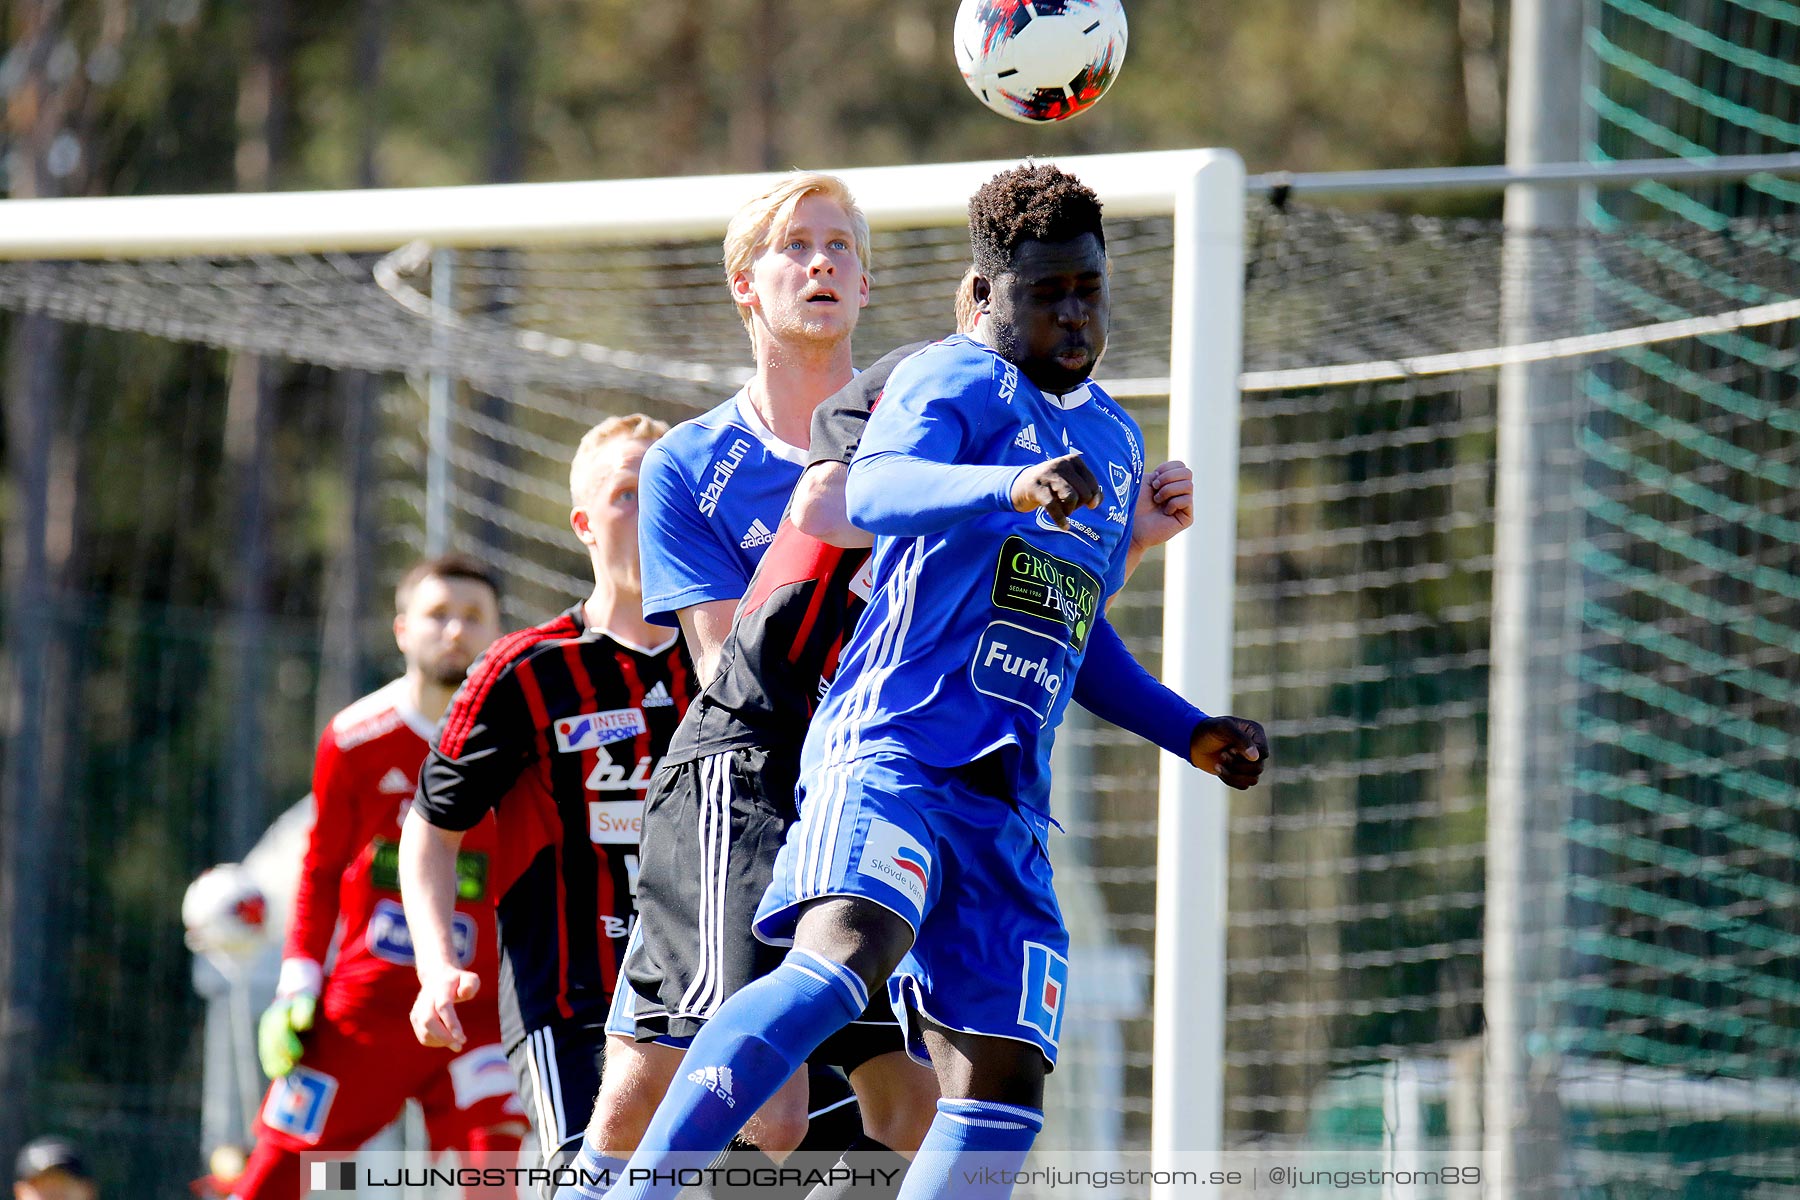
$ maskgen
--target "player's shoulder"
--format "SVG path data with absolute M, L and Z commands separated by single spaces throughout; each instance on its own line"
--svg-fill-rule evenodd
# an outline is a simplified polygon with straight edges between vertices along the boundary
M 583 628 L 572 608 L 545 622 L 508 633 L 492 644 L 470 669 L 461 695 L 477 696 L 486 694 L 497 681 L 515 672 L 538 655 L 558 651 L 563 644 L 582 638 Z
M 702 468 L 720 447 L 747 435 L 754 436 L 754 431 L 747 427 L 742 413 L 745 390 L 741 390 L 708 411 L 677 424 L 655 442 L 645 456 L 646 470 L 655 465 L 674 465 L 694 471 Z
M 403 679 L 396 679 L 383 687 L 353 702 L 334 716 L 328 725 L 327 737 L 340 753 L 352 750 L 410 726 L 409 707 L 406 702 Z
M 947 397 L 978 393 L 984 395 L 994 388 L 1009 396 L 1017 388 L 1018 368 L 989 347 L 964 335 L 959 334 L 923 347 L 896 364 L 886 390 L 896 393 L 919 392 L 925 398 Z
M 1089 379 L 1084 385 L 1088 390 L 1090 401 L 1096 412 L 1110 419 L 1120 427 L 1133 455 L 1137 469 L 1142 469 L 1141 459 L 1143 442 L 1141 427 L 1126 407 L 1097 383 Z

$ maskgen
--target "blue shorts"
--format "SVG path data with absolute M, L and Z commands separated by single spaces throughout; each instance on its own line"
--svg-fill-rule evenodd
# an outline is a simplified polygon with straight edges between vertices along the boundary
M 800 819 L 790 829 L 756 918 L 754 931 L 764 942 L 791 944 L 800 905 L 827 896 L 853 896 L 881 905 L 907 920 L 916 938 L 889 983 L 891 1003 L 907 1034 L 908 1051 L 924 1059 L 917 1014 L 944 1028 L 1032 1043 L 1054 1066 L 1066 998 L 1068 937 L 1055 896 L 1047 847 L 1048 820 L 971 787 L 959 774 L 898 756 L 880 755 L 812 770 L 800 780 Z

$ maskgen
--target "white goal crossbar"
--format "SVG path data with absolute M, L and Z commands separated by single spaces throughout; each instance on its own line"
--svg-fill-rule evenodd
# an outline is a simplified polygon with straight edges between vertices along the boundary
M 419 239 L 438 247 L 544 246 L 721 236 L 734 209 L 780 176 L 753 174 L 422 188 L 0 201 L 0 259 L 133 258 L 188 255 L 390 250 Z M 1014 159 L 900 167 L 856 168 L 832 171 L 846 182 L 875 228 L 962 225 L 969 196 L 991 176 L 1018 165 Z M 1076 174 L 1102 197 L 1109 217 L 1167 215 L 1179 180 L 1192 174 L 1217 151 L 1186 150 L 1045 158 Z

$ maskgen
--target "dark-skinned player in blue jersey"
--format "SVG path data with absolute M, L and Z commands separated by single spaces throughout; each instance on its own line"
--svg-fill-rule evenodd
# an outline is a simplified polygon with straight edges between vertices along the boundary
M 1007 1195 L 1011 1186 L 956 1179 L 961 1161 L 1003 1168 L 1021 1163 L 1042 1124 L 1042 1077 L 1054 1063 L 1067 979 L 1067 937 L 1053 893 L 1047 852 L 1050 742 L 1080 672 L 1122 670 L 1122 649 L 1098 616 L 1125 576 L 1132 508 L 1144 475 L 1140 434 L 1128 414 L 1086 378 L 1105 346 L 1109 308 L 1104 235 L 1094 194 L 1051 166 L 1006 171 L 979 190 L 970 205 L 977 299 L 985 306 L 984 342 L 955 336 L 897 367 L 850 469 L 845 496 L 851 520 L 877 535 L 872 597 L 809 733 L 802 760 L 800 820 L 790 830 L 755 925 L 759 938 L 792 946 L 781 966 L 722 1004 L 693 1041 L 679 1075 L 612 1196 L 620 1200 L 675 1194 L 673 1167 L 704 1166 L 738 1126 L 823 1039 L 862 1012 L 871 991 L 882 987 L 935 1067 L 944 1099 L 900 1196 Z M 1255 785 L 1269 759 L 1266 739 L 1255 721 L 1204 715 L 1166 691 L 1152 739 L 1239 789 Z

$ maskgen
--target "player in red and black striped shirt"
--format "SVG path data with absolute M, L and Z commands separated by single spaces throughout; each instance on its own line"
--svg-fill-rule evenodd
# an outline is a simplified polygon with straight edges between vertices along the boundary
M 667 426 L 636 416 L 610 419 L 584 436 L 571 468 L 572 526 L 588 550 L 596 581 L 593 595 L 553 620 L 503 637 L 483 656 L 453 701 L 425 765 L 401 844 L 402 882 L 415 942 L 421 992 L 413 1007 L 414 1030 L 425 1044 L 458 1044 L 464 1036 L 455 1006 L 472 997 L 476 980 L 453 963 L 448 925 L 454 855 L 462 834 L 493 810 L 500 835 L 492 875 L 502 960 L 500 980 L 502 1035 L 547 1162 L 580 1137 L 598 1089 L 609 1006 L 616 990 L 633 907 L 644 790 L 696 688 L 691 661 L 677 635 L 642 621 L 636 535 L 637 473 L 644 453 Z

